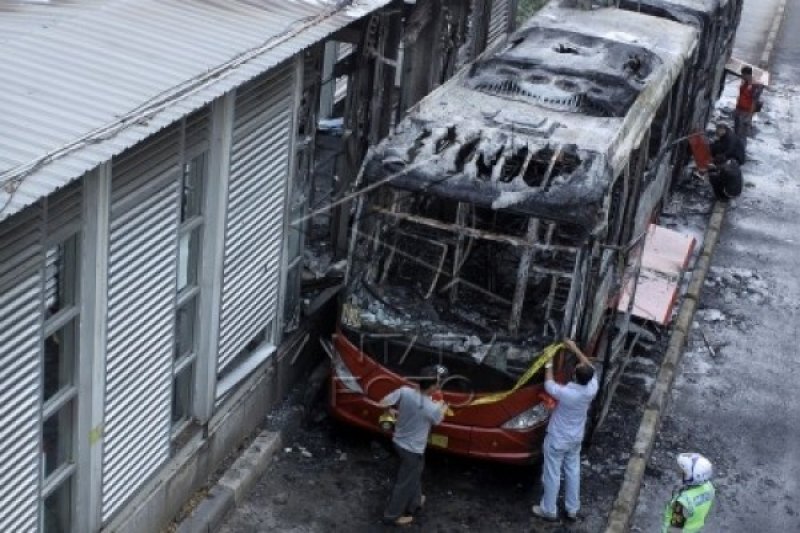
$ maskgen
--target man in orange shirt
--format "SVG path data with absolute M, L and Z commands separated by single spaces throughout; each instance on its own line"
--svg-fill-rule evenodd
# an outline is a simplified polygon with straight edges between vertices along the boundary
M 739 92 L 734 113 L 734 131 L 746 146 L 747 138 L 751 133 L 753 115 L 760 110 L 761 106 L 760 100 L 763 89 L 763 85 L 753 82 L 753 69 L 749 66 L 744 66 L 741 70 L 742 81 L 740 85 Z

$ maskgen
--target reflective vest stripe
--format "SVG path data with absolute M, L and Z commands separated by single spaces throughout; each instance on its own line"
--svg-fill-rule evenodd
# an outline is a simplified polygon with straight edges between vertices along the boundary
M 715 493 L 715 489 L 709 481 L 701 485 L 687 488 L 678 493 L 669 503 L 665 512 L 662 532 L 665 533 L 669 532 L 672 525 L 674 503 L 678 502 L 683 507 L 685 515 L 685 522 L 682 529 L 683 533 L 697 533 L 702 531 L 707 516 L 712 506 Z

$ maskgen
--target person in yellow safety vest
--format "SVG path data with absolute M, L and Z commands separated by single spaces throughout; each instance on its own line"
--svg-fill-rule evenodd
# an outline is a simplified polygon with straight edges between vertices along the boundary
M 676 459 L 683 478 L 683 484 L 674 494 L 672 499 L 665 510 L 662 533 L 671 533 L 675 532 L 688 533 L 697 533 L 702 531 L 707 516 L 712 506 L 715 495 L 715 489 L 710 480 L 712 476 L 712 465 L 710 461 L 698 453 L 680 453 Z

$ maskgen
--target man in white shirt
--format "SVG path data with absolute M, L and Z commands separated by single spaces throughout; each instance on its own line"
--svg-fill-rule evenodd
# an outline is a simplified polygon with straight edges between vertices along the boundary
M 580 453 L 583 440 L 588 409 L 598 390 L 598 384 L 591 362 L 571 340 L 565 340 L 564 345 L 578 357 L 580 363 L 575 369 L 572 382 L 562 386 L 553 380 L 552 360 L 545 365 L 546 372 L 545 387 L 547 393 L 557 400 L 557 405 L 551 414 L 543 447 L 544 457 L 542 478 L 543 492 L 540 504 L 534 506 L 532 510 L 534 515 L 545 520 L 552 521 L 558 520 L 557 499 L 560 486 L 561 472 L 563 466 L 565 481 L 565 507 L 567 520 L 576 521 L 580 503 Z
M 397 420 L 393 438 L 396 451 L 400 459 L 400 464 L 393 491 L 383 517 L 384 523 L 395 525 L 409 525 L 413 520 L 413 513 L 422 507 L 424 500 L 421 490 L 421 479 L 424 466 L 424 454 L 429 434 L 432 426 L 441 423 L 447 408 L 446 403 L 433 401 L 430 396 L 439 389 L 436 381 L 423 392 L 408 386 L 403 386 L 390 393 L 381 400 L 381 404 L 387 407 L 394 406 L 397 410 Z

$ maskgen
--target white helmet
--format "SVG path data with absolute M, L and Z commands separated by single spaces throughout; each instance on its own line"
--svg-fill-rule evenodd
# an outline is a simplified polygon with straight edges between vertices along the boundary
M 712 464 L 707 458 L 697 453 L 680 453 L 677 458 L 678 465 L 683 475 L 683 481 L 690 485 L 699 485 L 711 479 L 712 475 Z

